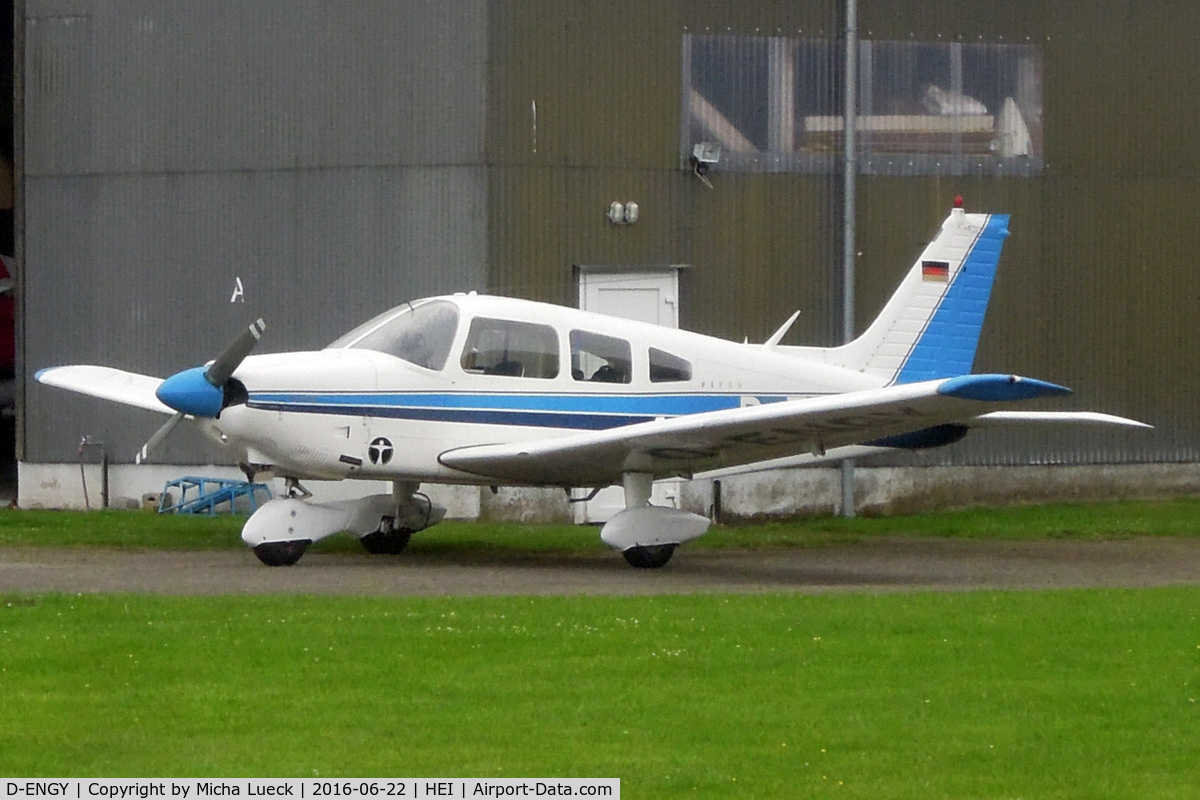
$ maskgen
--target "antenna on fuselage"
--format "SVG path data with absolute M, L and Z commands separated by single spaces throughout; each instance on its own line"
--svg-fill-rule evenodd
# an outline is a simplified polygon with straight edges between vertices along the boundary
M 763 346 L 768 349 L 773 348 L 781 341 L 801 314 L 801 310 L 797 310 L 765 343 Z

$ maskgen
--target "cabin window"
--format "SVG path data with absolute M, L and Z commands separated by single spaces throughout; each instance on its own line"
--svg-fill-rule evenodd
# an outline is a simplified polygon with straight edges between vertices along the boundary
M 649 348 L 649 356 L 650 378 L 651 382 L 670 382 L 689 381 L 692 376 L 692 364 L 686 360 L 655 348 Z
M 557 335 L 553 327 L 516 321 L 485 318 L 477 318 L 472 321 L 461 360 L 462 368 L 469 373 L 498 376 L 550 379 L 559 374 L 559 351 Z
M 631 348 L 628 341 L 621 339 L 585 331 L 573 330 L 570 335 L 572 377 L 578 381 L 627 384 L 631 382 L 632 376 Z
M 431 301 L 423 303 L 410 304 L 385 312 L 334 341 L 329 348 L 343 347 L 373 350 L 394 356 L 421 367 L 436 370 L 444 369 L 458 326 L 458 310 L 454 304 L 446 301 Z

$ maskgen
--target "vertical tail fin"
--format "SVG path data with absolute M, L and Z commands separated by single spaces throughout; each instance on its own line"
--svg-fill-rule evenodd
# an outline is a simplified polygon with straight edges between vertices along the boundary
M 970 373 L 1004 240 L 1008 234 L 1009 215 L 968 214 L 955 207 L 873 323 L 859 338 L 841 347 L 821 349 L 797 348 L 828 363 L 872 375 L 888 383 L 909 383 Z

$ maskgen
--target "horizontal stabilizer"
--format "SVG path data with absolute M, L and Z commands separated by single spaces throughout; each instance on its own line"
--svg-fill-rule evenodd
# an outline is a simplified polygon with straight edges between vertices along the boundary
M 41 369 L 34 377 L 41 383 L 94 397 L 165 414 L 173 414 L 173 410 L 158 400 L 154 393 L 163 381 L 156 377 L 101 366 L 85 365 L 76 365 Z
M 1137 429 L 1153 429 L 1154 426 L 1132 419 L 1099 412 L 1053 412 L 1031 411 L 1001 411 L 981 415 L 968 423 L 971 428 L 998 427 L 1032 424 L 1048 424 L 1095 427 L 1125 427 Z
M 1097 412 L 998 411 L 983 414 L 959 423 L 966 429 L 1010 427 L 1034 424 L 1085 427 L 1111 427 L 1144 430 L 1153 429 L 1151 425 L 1128 418 Z M 783 469 L 816 466 L 850 458 L 861 458 L 896 451 L 896 446 L 872 445 L 861 445 L 836 448 L 820 454 L 806 453 L 695 474 L 696 478 L 718 478 Z

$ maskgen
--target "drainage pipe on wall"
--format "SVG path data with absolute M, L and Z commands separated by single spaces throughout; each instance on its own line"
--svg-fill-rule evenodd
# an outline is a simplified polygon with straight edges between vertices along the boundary
M 847 343 L 853 340 L 855 333 L 855 263 L 856 257 L 855 236 L 855 220 L 857 163 L 856 150 L 858 67 L 857 0 L 846 0 L 844 115 L 843 203 L 842 324 L 843 342 Z M 848 459 L 841 462 L 841 516 L 855 517 L 854 461 Z

